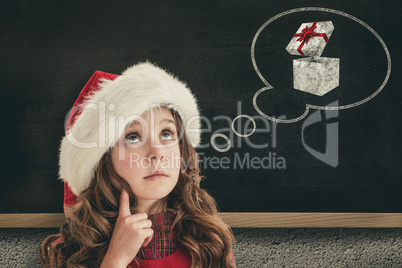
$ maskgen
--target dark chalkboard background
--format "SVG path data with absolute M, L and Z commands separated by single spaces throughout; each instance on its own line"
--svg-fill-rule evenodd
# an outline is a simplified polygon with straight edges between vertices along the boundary
M 0 55 L 1 138 L 0 213 L 51 213 L 62 212 L 63 184 L 57 178 L 58 145 L 63 135 L 65 117 L 83 86 L 96 70 L 119 74 L 129 65 L 148 59 L 176 74 L 190 86 L 198 98 L 202 114 L 212 122 L 211 131 L 203 133 L 203 143 L 208 144 L 212 135 L 221 129 L 226 136 L 233 136 L 232 149 L 222 153 L 210 147 L 198 150 L 205 162 L 207 157 L 231 162 L 228 169 L 216 169 L 207 164 L 203 172 L 206 177 L 202 184 L 216 199 L 222 212 L 402 212 L 402 146 L 401 34 L 402 22 L 399 1 L 362 0 L 358 1 L 105 1 L 2 1 L 0 5 Z M 251 58 L 252 41 L 262 25 L 277 14 L 300 7 L 322 7 L 345 12 L 363 21 L 375 30 L 384 41 L 392 57 L 392 71 L 388 83 L 375 98 L 357 107 L 339 111 L 336 117 L 304 128 L 305 144 L 318 151 L 325 152 L 326 127 L 328 123 L 336 123 L 339 130 L 338 164 L 335 168 L 321 161 L 308 152 L 302 140 L 303 122 L 317 110 L 310 110 L 306 118 L 291 124 L 277 124 L 275 133 L 273 121 L 268 121 L 269 133 L 255 133 L 248 138 L 254 143 L 268 143 L 268 148 L 258 149 L 248 146 L 245 139 L 234 135 L 227 120 L 214 118 L 220 114 L 232 120 L 240 114 L 258 116 L 252 101 L 255 93 L 265 86 L 255 71 Z M 277 19 L 261 32 L 255 45 L 255 59 L 261 74 L 275 89 L 261 94 L 257 100 L 258 106 L 265 114 L 293 118 L 302 114 L 306 103 L 324 106 L 336 101 L 341 105 L 354 103 L 371 95 L 383 82 L 387 69 L 387 60 L 383 47 L 370 31 L 349 18 L 328 12 L 308 11 L 290 14 Z M 321 98 L 292 89 L 292 60 L 299 57 L 287 54 L 285 47 L 302 22 L 331 20 L 336 27 L 322 56 L 341 58 L 340 86 Z M 233 168 L 236 158 L 243 160 L 247 157 L 268 157 L 285 160 L 286 168 L 281 170 L 274 165 L 267 169 Z M 248 120 L 244 117 L 235 124 L 239 133 L 250 133 L 244 127 Z M 257 130 L 267 129 L 264 121 L 255 118 Z M 224 147 L 225 140 L 217 138 L 216 143 Z

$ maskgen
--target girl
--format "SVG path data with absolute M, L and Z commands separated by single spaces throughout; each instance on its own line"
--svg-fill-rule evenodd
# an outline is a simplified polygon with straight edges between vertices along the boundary
M 97 71 L 85 86 L 73 107 L 66 125 L 67 135 L 63 138 L 60 149 L 60 177 L 65 183 L 64 207 L 67 218 L 58 234 L 47 237 L 41 246 L 41 262 L 44 267 L 235 267 L 231 245 L 234 239 L 229 227 L 219 218 L 215 201 L 208 193 L 200 188 L 201 179 L 197 154 L 194 148 L 200 144 L 200 126 L 198 106 L 195 98 L 185 84 L 163 70 L 149 63 L 142 63 L 129 68 L 120 76 Z

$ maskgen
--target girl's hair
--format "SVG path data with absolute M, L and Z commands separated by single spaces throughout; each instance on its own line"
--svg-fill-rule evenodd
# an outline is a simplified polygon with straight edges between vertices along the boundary
M 42 267 L 99 267 L 106 253 L 118 215 L 120 190 L 114 187 L 116 180 L 129 194 L 133 209 L 137 203 L 136 198 L 128 183 L 116 173 L 112 165 L 110 150 L 101 159 L 95 172 L 95 176 L 88 188 L 79 195 L 80 201 L 70 209 L 67 220 L 60 229 L 60 233 L 47 237 L 41 245 L 41 259 Z M 157 202 L 150 210 L 150 212 L 157 207 L 162 207 L 164 212 L 172 219 L 171 229 L 177 238 L 177 246 L 187 249 L 192 257 L 192 267 L 234 267 L 231 260 L 231 246 L 235 241 L 231 230 L 219 217 L 215 200 L 204 190 L 200 188 L 200 182 L 202 178 L 199 167 L 198 154 L 189 142 L 184 130 L 180 117 L 177 112 L 171 110 L 179 136 L 179 144 L 181 156 L 181 170 L 177 184 L 171 193 Z M 131 211 L 136 214 L 135 209 Z

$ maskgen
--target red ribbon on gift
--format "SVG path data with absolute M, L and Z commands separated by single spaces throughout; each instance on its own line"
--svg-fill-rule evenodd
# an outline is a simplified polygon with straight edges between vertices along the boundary
M 300 37 L 295 41 L 299 41 L 302 42 L 298 48 L 297 50 L 300 54 L 301 56 L 305 56 L 305 55 L 302 51 L 303 46 L 308 43 L 309 39 L 316 36 L 317 37 L 323 37 L 327 44 L 328 40 L 328 38 L 326 34 L 324 33 L 318 33 L 313 31 L 318 27 L 316 26 L 317 22 L 314 22 L 311 27 L 306 26 L 306 28 L 301 30 L 303 31 L 302 32 L 294 35 L 294 37 Z

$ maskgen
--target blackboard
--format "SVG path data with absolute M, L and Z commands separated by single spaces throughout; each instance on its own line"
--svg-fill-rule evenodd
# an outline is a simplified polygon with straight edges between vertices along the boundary
M 0 214 L 62 213 L 63 185 L 58 178 L 58 147 L 64 132 L 64 122 L 67 114 L 83 86 L 96 70 L 118 74 L 132 64 L 148 60 L 174 73 L 189 85 L 199 101 L 203 120 L 202 148 L 198 149 L 205 178 L 201 185 L 217 200 L 220 211 L 231 213 L 267 212 L 272 213 L 383 213 L 402 213 L 402 154 L 401 67 L 401 4 L 397 1 L 360 0 L 356 1 L 106 1 L 2 1 L 0 18 L 1 66 L 0 79 L 2 126 Z M 335 27 L 321 57 L 340 58 L 339 86 L 322 96 L 307 93 L 293 88 L 292 61 L 302 57 L 289 54 L 285 48 L 302 23 L 331 21 Z

